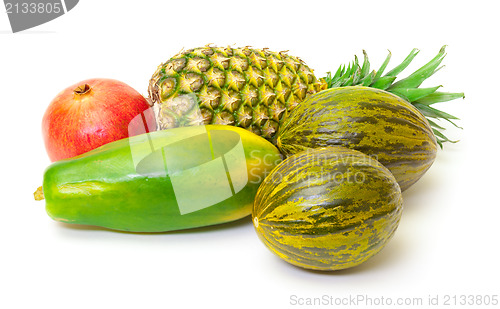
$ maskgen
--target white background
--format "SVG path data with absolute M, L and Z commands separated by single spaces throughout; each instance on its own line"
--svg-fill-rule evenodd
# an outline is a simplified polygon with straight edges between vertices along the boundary
M 22 33 L 12 34 L 3 7 L 0 14 L 0 85 L 1 131 L 0 288 L 0 308 L 297 308 L 291 301 L 292 294 L 302 298 L 327 296 L 342 298 L 364 295 L 373 298 L 423 298 L 423 305 L 414 308 L 427 308 L 428 297 L 439 295 L 441 303 L 447 295 L 500 295 L 498 239 L 500 208 L 498 197 L 498 131 L 499 29 L 497 1 L 217 1 L 112 1 L 82 0 L 71 12 L 57 19 Z M 50 163 L 42 142 L 41 119 L 46 107 L 58 92 L 79 81 L 95 77 L 115 78 L 127 83 L 146 96 L 149 79 L 158 65 L 182 49 L 208 44 L 265 47 L 299 56 L 320 76 L 367 51 L 375 69 L 384 61 L 388 48 L 393 54 L 390 69 L 416 47 L 421 50 L 408 72 L 433 58 L 443 44 L 448 44 L 445 66 L 424 85 L 443 85 L 443 91 L 465 92 L 466 99 L 440 104 L 441 108 L 460 117 L 463 130 L 449 129 L 449 137 L 461 140 L 456 144 L 446 144 L 429 172 L 415 185 L 404 193 L 404 214 L 396 235 L 382 252 L 361 266 L 349 270 L 327 273 L 306 271 L 289 265 L 272 254 L 258 239 L 249 218 L 231 224 L 182 232 L 151 234 L 120 233 L 102 229 L 64 225 L 51 220 L 45 213 L 44 202 L 34 202 L 32 193 L 41 184 L 44 170 Z

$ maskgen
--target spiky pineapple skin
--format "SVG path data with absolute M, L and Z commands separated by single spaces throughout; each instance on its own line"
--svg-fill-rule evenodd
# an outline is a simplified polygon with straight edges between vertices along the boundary
M 149 96 L 153 104 L 157 104 L 159 129 L 198 124 L 222 124 L 242 127 L 271 140 L 275 134 L 284 115 L 304 100 L 306 96 L 326 88 L 325 83 L 317 79 L 310 68 L 300 59 L 283 52 L 274 52 L 267 49 L 220 47 L 206 46 L 183 51 L 160 65 L 149 82 Z

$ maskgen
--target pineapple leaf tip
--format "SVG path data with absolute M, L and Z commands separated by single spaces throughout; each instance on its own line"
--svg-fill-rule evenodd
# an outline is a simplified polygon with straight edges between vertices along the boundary
M 361 85 L 388 91 L 403 98 L 408 101 L 413 105 L 433 124 L 432 127 L 438 144 L 442 148 L 444 142 L 456 143 L 457 141 L 450 140 L 443 134 L 444 128 L 435 124 L 431 119 L 440 119 L 448 121 L 457 128 L 461 128 L 452 120 L 459 120 L 459 118 L 434 108 L 429 105 L 453 100 L 466 97 L 463 92 L 457 93 L 450 93 L 437 91 L 443 85 L 427 88 L 419 88 L 423 81 L 424 81 L 444 67 L 444 65 L 440 65 L 446 55 L 446 49 L 447 45 L 443 45 L 436 56 L 427 63 L 405 78 L 396 81 L 397 75 L 406 69 L 420 51 L 415 47 L 406 58 L 398 65 L 384 75 L 382 75 L 390 60 L 392 55 L 388 49 L 388 55 L 378 71 L 370 70 L 370 64 L 366 50 L 362 50 L 364 58 L 361 66 L 357 56 L 347 66 L 341 65 L 333 77 L 330 71 L 321 80 L 326 83 L 327 88 L 351 86 Z

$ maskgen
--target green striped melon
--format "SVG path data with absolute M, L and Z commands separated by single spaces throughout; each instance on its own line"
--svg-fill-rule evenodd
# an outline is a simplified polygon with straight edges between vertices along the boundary
M 294 154 L 309 148 L 323 147 L 335 145 L 340 145 L 357 150 L 374 157 L 392 172 L 403 191 L 416 182 L 428 169 L 435 160 L 437 149 L 437 143 L 433 131 L 425 117 L 412 105 L 398 96 L 382 90 L 359 86 L 332 88 L 310 96 L 287 115 L 277 135 L 276 142 L 281 151 L 287 155 Z
M 349 268 L 360 264 L 379 252 L 393 235 L 399 223 L 402 211 L 402 196 L 399 186 L 390 171 L 377 161 L 361 152 L 337 146 L 307 150 L 289 157 L 277 166 L 265 179 L 258 190 L 252 212 L 253 223 L 258 236 L 271 251 L 289 263 L 303 268 L 319 270 L 336 270 Z

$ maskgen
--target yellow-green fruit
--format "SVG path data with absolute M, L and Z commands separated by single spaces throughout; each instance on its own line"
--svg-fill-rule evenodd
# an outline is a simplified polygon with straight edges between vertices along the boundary
M 307 94 L 315 93 L 326 86 L 314 76 L 311 69 L 300 59 L 282 52 L 273 52 L 266 49 L 219 47 L 205 46 L 184 51 L 160 65 L 150 80 L 149 89 L 150 99 L 159 107 L 158 124 L 160 129 L 200 124 L 219 124 L 240 126 L 268 139 L 274 136 L 284 115 L 305 99 Z
M 255 199 L 252 215 L 255 229 L 259 237 L 272 252 L 291 264 L 305 268 L 319 270 L 336 270 L 349 268 L 361 264 L 381 250 L 393 235 L 399 223 L 402 211 L 402 198 L 400 188 L 390 171 L 374 159 L 359 152 L 339 146 L 326 147 L 328 148 L 311 149 L 289 157 L 277 166 L 266 178 L 259 188 Z
M 425 174 L 435 160 L 437 149 L 437 143 L 431 127 L 426 119 L 413 105 L 393 94 L 382 90 L 359 86 L 332 88 L 310 96 L 288 115 L 283 122 L 277 135 L 277 143 L 281 151 L 287 155 L 296 153 L 308 148 L 312 148 L 339 145 L 360 151 L 375 158 L 392 172 L 403 191 L 407 189 Z
M 74 224 L 90 225 L 131 232 L 162 232 L 214 225 L 236 220 L 250 215 L 255 195 L 262 180 L 281 160 L 280 152 L 268 141 L 246 130 L 231 126 L 208 125 L 177 128 L 147 133 L 109 143 L 76 157 L 54 163 L 44 172 L 43 195 L 37 190 L 36 199 L 46 198 L 46 212 L 56 221 Z

